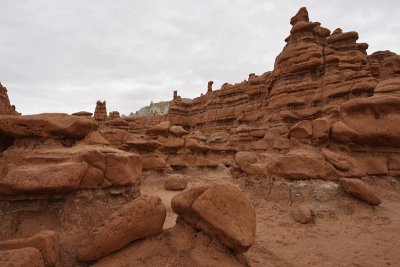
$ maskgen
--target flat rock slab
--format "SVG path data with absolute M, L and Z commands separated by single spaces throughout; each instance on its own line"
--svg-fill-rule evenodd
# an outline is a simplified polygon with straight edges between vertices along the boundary
M 57 232 L 45 230 L 33 236 L 28 238 L 8 240 L 6 241 L 0 242 L 0 250 L 12 250 L 16 249 L 17 250 L 23 248 L 34 248 L 40 251 L 41 257 L 39 258 L 43 258 L 45 266 L 48 267 L 55 266 L 58 258 L 59 241 L 59 237 Z
M 67 193 L 78 189 L 81 180 L 87 170 L 88 164 L 84 162 L 77 163 L 73 162 L 64 162 L 66 163 L 22 166 L 11 169 L 4 178 L 0 178 L 0 194 L 7 195 L 30 194 L 58 194 Z
M 322 156 L 322 155 L 314 151 L 298 149 L 299 150 L 294 150 L 284 155 L 278 155 L 267 162 L 269 172 L 276 175 L 289 179 L 313 179 L 334 180 L 338 180 L 340 176 L 332 165 L 327 162 Z
M 42 114 L 19 116 L 0 115 L 0 133 L 1 133 L 15 137 L 32 137 L 55 138 L 67 138 L 80 139 L 86 136 L 90 132 L 98 128 L 98 123 L 93 118 L 86 116 L 74 116 L 62 113 L 44 113 Z
M 59 147 L 53 148 L 35 148 L 22 150 L 17 148 L 4 151 L 0 160 L 0 195 L 8 196 L 23 195 L 46 195 L 63 194 L 72 192 L 79 189 L 96 189 L 111 186 L 133 186 L 138 189 L 139 187 L 142 168 L 141 159 L 139 155 L 108 147 L 99 146 L 77 145 L 70 148 Z
M 151 196 L 141 196 L 125 206 L 113 214 L 107 219 L 96 229 L 89 233 L 88 238 L 82 241 L 77 252 L 77 258 L 81 261 L 93 261 L 115 252 L 134 240 L 145 238 L 162 232 L 162 228 L 166 217 L 166 209 L 159 197 Z

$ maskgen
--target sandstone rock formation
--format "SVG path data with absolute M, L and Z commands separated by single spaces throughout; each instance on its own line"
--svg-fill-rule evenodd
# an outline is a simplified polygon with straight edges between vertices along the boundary
M 10 101 L 8 96 L 6 87 L 3 86 L 0 81 L 0 115 L 19 115 L 19 114 L 16 110 L 15 106 L 10 104 Z
M 165 208 L 159 197 L 146 196 L 142 196 L 131 202 L 115 213 L 109 218 L 99 227 L 90 233 L 90 235 L 81 243 L 77 253 L 77 258 L 82 261 L 92 261 L 110 254 L 118 250 L 134 240 L 140 239 L 160 233 L 165 220 L 166 212 Z
M 207 187 L 197 187 L 175 196 L 172 200 L 172 208 L 177 213 L 187 222 L 196 228 L 200 229 L 212 237 L 214 237 L 226 246 L 236 251 L 241 252 L 245 251 L 254 243 L 256 226 L 255 221 L 255 213 L 254 208 L 239 189 L 235 186 L 228 184 L 223 184 Z
M 22 239 L 9 240 L 0 242 L 0 250 L 12 250 L 26 248 L 34 248 L 40 251 L 41 257 L 44 261 L 44 266 L 49 267 L 55 266 L 58 259 L 59 237 L 57 233 L 53 231 L 47 231 L 45 230 L 31 237 Z
M 107 112 L 106 105 L 106 101 L 102 101 L 98 100 L 96 103 L 96 105 L 94 113 L 94 119 L 98 121 L 103 121 L 107 119 Z
M 188 180 L 185 176 L 179 175 L 168 175 L 164 183 L 164 188 L 167 190 L 171 190 L 175 191 L 179 190 L 183 190 L 187 187 L 188 181 Z

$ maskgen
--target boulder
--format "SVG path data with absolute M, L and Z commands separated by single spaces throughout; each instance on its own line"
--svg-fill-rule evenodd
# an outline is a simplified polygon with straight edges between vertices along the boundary
M 178 194 L 173 197 L 171 201 L 171 206 L 174 212 L 181 216 L 184 220 L 186 222 L 196 229 L 197 225 L 200 218 L 197 214 L 193 212 L 192 206 L 194 201 L 205 191 L 210 187 L 205 185 L 203 186 L 197 186 L 190 189 L 184 192 Z
M 41 114 L 20 116 L 0 115 L 0 132 L 6 135 L 17 137 L 31 137 L 54 138 L 64 138 L 81 139 L 94 130 L 98 129 L 98 123 L 93 118 L 85 116 L 76 116 L 60 113 L 45 113 Z
M 312 221 L 312 217 L 313 218 L 311 210 L 307 207 L 303 205 L 300 205 L 291 210 L 290 214 L 293 219 L 294 220 L 299 223 L 306 224 Z
M 89 233 L 88 237 L 82 241 L 77 252 L 77 258 L 81 261 L 93 261 L 110 254 L 122 248 L 132 241 L 148 237 L 162 232 L 162 228 L 166 217 L 166 209 L 159 197 L 151 196 L 141 196 L 129 203 L 106 219 L 99 227 Z
M 382 202 L 381 201 L 374 191 L 374 190 L 371 186 L 364 182 L 358 179 L 352 178 L 342 178 L 338 180 L 345 190 L 345 191 L 358 198 L 366 202 L 371 205 L 378 205 Z
M 379 95 L 366 98 L 354 98 L 341 105 L 339 111 L 340 121 L 343 125 L 338 129 L 338 125 L 332 128 L 332 138 L 337 141 L 346 143 L 351 142 L 362 144 L 368 144 L 382 146 L 400 146 L 400 123 L 396 123 L 400 121 L 400 97 L 391 95 Z M 345 134 L 345 139 L 342 135 Z
M 170 190 L 174 191 L 183 190 L 187 187 L 188 181 L 188 180 L 185 176 L 175 174 L 175 175 L 168 175 L 164 183 L 164 189 L 166 190 Z
M 39 250 L 35 248 L 31 247 L 24 248 L 8 250 L 0 250 L 0 266 L 5 267 L 44 267 L 45 265 L 41 254 Z
M 244 252 L 255 242 L 256 221 L 254 208 L 237 186 L 230 184 L 221 184 L 219 185 L 196 187 L 175 196 L 172 200 L 171 205 L 174 211 L 192 226 L 203 231 L 208 235 L 216 239 L 229 248 L 237 252 Z
M 226 246 L 238 252 L 243 252 L 249 249 L 255 240 L 256 224 L 256 219 L 255 210 L 252 204 L 247 199 L 238 187 L 230 184 L 217 185 L 212 186 L 197 198 L 192 205 L 193 211 L 197 213 L 201 220 L 199 222 L 197 226 L 207 234 L 217 239 Z
M 65 163 L 29 165 L 11 168 L 4 177 L 0 177 L 0 194 L 7 195 L 32 194 L 58 194 L 67 193 L 75 190 L 79 187 L 81 180 L 85 174 L 88 167 L 87 162 L 63 162 Z
M 41 257 L 44 261 L 44 265 L 47 267 L 55 266 L 58 259 L 59 249 L 59 238 L 58 233 L 53 231 L 45 230 L 33 236 L 28 238 L 8 240 L 6 241 L 0 242 L 0 250 L 11 250 L 25 248 L 34 248 L 40 251 Z

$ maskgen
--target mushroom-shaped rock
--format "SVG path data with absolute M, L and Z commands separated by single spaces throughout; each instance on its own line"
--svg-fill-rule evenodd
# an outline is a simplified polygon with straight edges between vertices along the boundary
M 188 179 L 184 176 L 175 174 L 176 175 L 169 175 L 166 179 L 164 183 L 164 189 L 166 190 L 170 190 L 174 191 L 183 190 L 185 189 L 188 183 Z
M 35 248 L 31 247 L 24 248 L 8 250 L 0 250 L 0 266 L 9 267 L 17 266 L 18 267 L 45 267 L 44 262 L 41 254 L 39 250 Z
M 203 231 L 208 235 L 215 238 L 229 248 L 237 252 L 245 252 L 255 241 L 256 224 L 255 209 L 237 186 L 230 184 L 221 184 L 208 187 L 201 187 L 195 188 L 177 195 L 172 200 L 172 209 L 176 212 L 186 221 L 193 226 Z
M 28 238 L 8 240 L 6 241 L 0 242 L 0 250 L 6 250 L 26 248 L 31 248 L 29 247 L 35 248 L 39 250 L 44 260 L 45 266 L 48 267 L 55 266 L 58 257 L 59 241 L 59 237 L 57 233 L 53 231 L 44 230 L 37 234 L 33 236 Z
M 172 198 L 171 202 L 171 206 L 174 212 L 181 216 L 184 220 L 186 222 L 196 229 L 199 218 L 197 214 L 193 212 L 192 207 L 193 203 L 202 193 L 210 187 L 208 186 L 196 186 L 186 191 L 176 195 Z
M 345 191 L 358 198 L 366 202 L 371 205 L 378 205 L 382 202 L 381 201 L 376 194 L 371 186 L 362 181 L 358 179 L 352 178 L 342 178 L 338 180 L 345 190 Z
M 141 196 L 128 204 L 105 220 L 98 228 L 92 231 L 86 239 L 82 241 L 77 252 L 77 258 L 82 261 L 89 261 L 96 260 L 112 253 L 118 250 L 134 240 L 145 238 L 162 232 L 162 228 L 166 217 L 166 209 L 159 197 L 151 196 Z
M 184 127 L 178 126 L 171 126 L 169 130 L 169 132 L 176 136 L 180 137 L 184 135 L 187 135 L 189 132 L 184 129 L 182 128 Z
M 312 214 L 311 210 L 307 207 L 303 205 L 300 205 L 291 210 L 290 214 L 295 221 L 304 224 L 309 223 L 312 219 Z

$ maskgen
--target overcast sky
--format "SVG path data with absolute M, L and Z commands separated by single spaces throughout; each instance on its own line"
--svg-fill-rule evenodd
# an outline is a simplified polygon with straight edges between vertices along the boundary
M 331 30 L 339 27 L 346 31 L 356 30 L 360 35 L 359 42 L 369 42 L 368 54 L 380 50 L 390 50 L 400 54 L 400 1 L 368 0 L 301 1 L 231 0 L 199 1 L 183 0 L 136 1 L 132 0 L 0 0 L 0 80 L 8 89 L 10 100 L 22 114 L 49 112 L 63 112 L 70 113 L 82 110 L 93 112 L 96 100 L 106 100 L 108 111 L 117 110 L 128 115 L 153 101 L 171 100 L 173 90 L 177 89 L 182 97 L 193 98 L 206 91 L 208 81 L 213 80 L 215 90 L 225 82 L 234 83 L 247 79 L 249 73 L 261 74 L 272 69 L 275 58 L 281 51 L 291 27 L 289 21 L 301 6 L 307 6 L 311 21 L 318 21 Z

